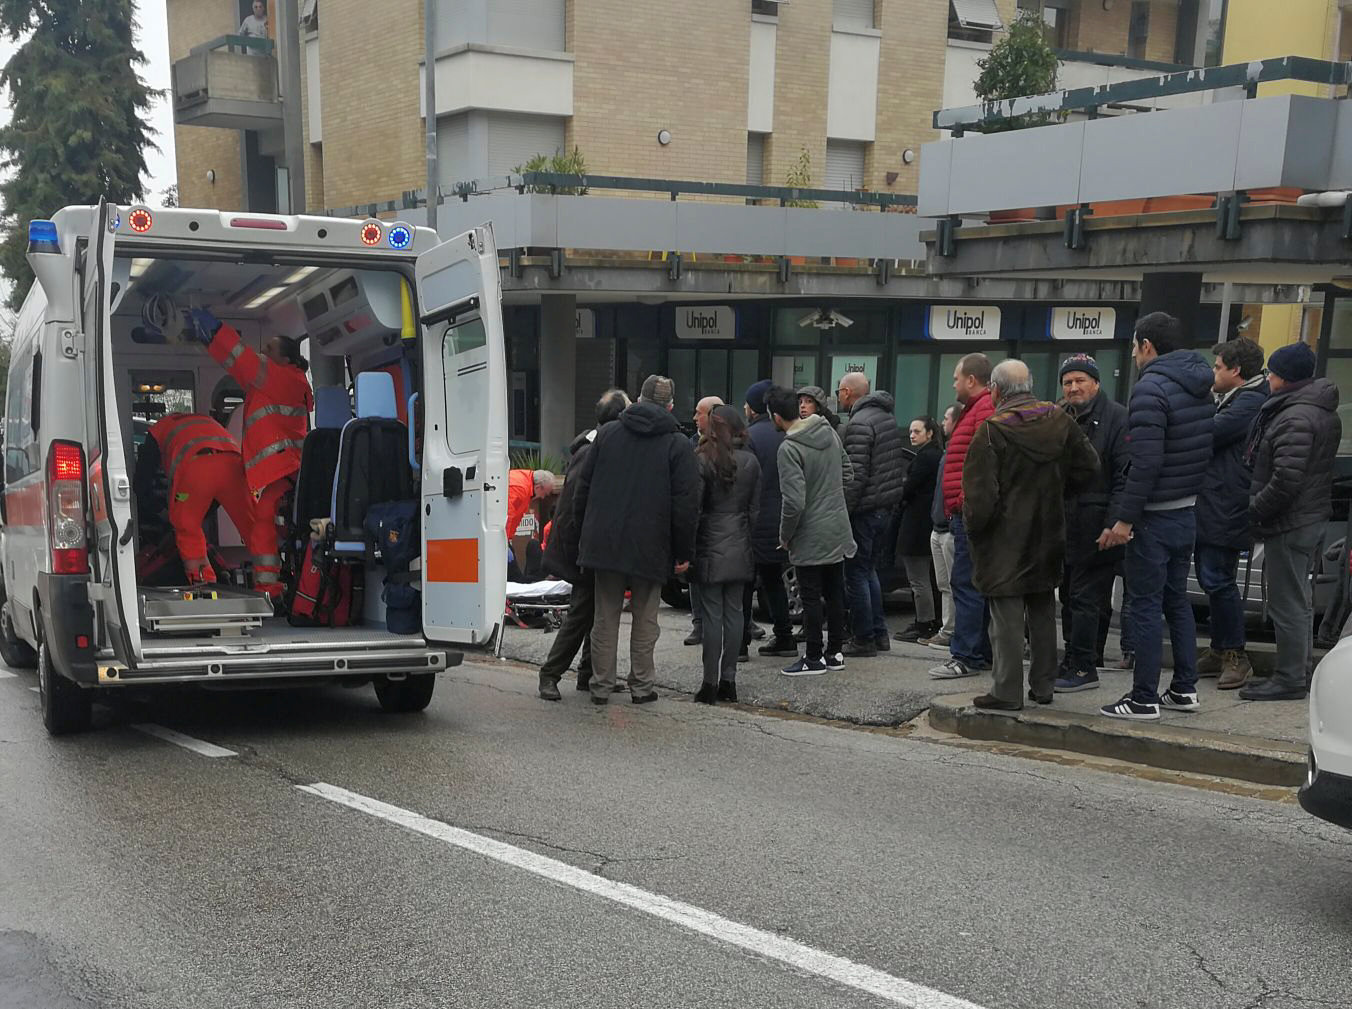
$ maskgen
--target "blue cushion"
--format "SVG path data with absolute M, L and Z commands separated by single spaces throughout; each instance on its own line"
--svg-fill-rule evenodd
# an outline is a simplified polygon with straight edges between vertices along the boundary
M 386 372 L 364 372 L 356 376 L 356 417 L 361 418 L 376 418 L 397 419 L 398 415 L 393 376 Z
M 316 428 L 341 429 L 351 417 L 350 401 L 346 389 L 336 386 L 323 386 L 315 389 L 315 400 Z

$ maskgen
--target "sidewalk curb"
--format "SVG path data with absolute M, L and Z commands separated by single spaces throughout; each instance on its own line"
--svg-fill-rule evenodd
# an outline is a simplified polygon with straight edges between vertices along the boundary
M 1031 707 L 1019 712 L 992 712 L 975 709 L 971 704 L 974 694 L 955 694 L 935 698 L 928 714 L 933 728 L 971 739 L 1017 743 L 1111 758 L 1166 769 L 1226 777 L 1265 785 L 1296 786 L 1305 780 L 1306 747 L 1250 736 L 1151 723 L 1127 722 Z

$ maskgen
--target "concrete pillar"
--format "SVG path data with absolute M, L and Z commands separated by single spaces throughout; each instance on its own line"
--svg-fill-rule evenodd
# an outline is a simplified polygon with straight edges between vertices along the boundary
M 576 434 L 574 430 L 576 407 L 576 297 L 572 295 L 543 295 L 541 302 L 541 319 L 539 357 L 540 375 L 540 435 L 541 451 L 547 455 L 562 457 L 568 445 Z
M 1186 340 L 1204 342 L 1211 335 L 1199 333 L 1202 282 L 1203 274 L 1199 272 L 1186 273 L 1145 273 L 1141 290 L 1140 313 L 1142 317 L 1155 311 L 1164 311 L 1180 320 Z

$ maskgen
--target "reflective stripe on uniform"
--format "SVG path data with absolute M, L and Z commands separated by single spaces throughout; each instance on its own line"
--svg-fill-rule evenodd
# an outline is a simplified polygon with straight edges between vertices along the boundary
M 270 457 L 292 449 L 300 450 L 303 444 L 303 440 L 289 439 L 283 439 L 267 446 L 260 450 L 245 463 L 246 470 L 251 469 L 256 465 Z
M 271 584 L 275 584 L 280 582 L 280 577 L 279 572 L 256 569 L 254 575 L 254 581 L 256 585 Z
M 174 457 L 166 468 L 166 473 L 171 487 L 173 486 L 175 475 L 179 467 L 184 460 L 198 454 L 195 449 L 206 447 L 216 448 L 224 452 L 237 453 L 239 448 L 233 441 L 213 433 L 188 440 L 179 447 Z
M 245 348 L 242 342 L 238 341 L 224 356 L 223 366 L 228 370 L 232 368 L 242 354 Z
M 268 374 L 269 358 L 259 356 L 258 361 L 258 367 L 251 382 L 254 387 L 261 390 L 266 385 Z
M 268 567 L 280 569 L 281 560 L 279 556 L 275 555 L 259 555 L 254 558 L 254 564 L 256 568 L 261 568 Z
M 272 404 L 255 410 L 245 418 L 243 428 L 246 432 L 257 422 L 268 416 L 276 415 L 299 418 L 308 416 L 308 411 L 303 407 L 289 406 L 277 404 Z

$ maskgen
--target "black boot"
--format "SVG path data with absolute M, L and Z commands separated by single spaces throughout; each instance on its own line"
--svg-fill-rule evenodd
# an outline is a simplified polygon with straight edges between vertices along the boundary
M 718 690 L 714 685 L 707 683 L 703 683 L 694 698 L 695 703 L 711 705 L 715 705 L 718 699 Z
M 580 692 L 587 692 L 590 688 L 590 683 L 592 676 L 592 670 L 589 668 L 579 668 L 577 674 L 576 689 Z
M 539 677 L 538 693 L 541 698 L 546 700 L 555 701 L 561 700 L 561 695 L 558 688 L 558 682 L 554 677 L 542 673 Z
M 736 686 L 735 681 L 725 680 L 721 680 L 718 685 L 717 692 L 718 700 L 735 703 L 738 701 Z

